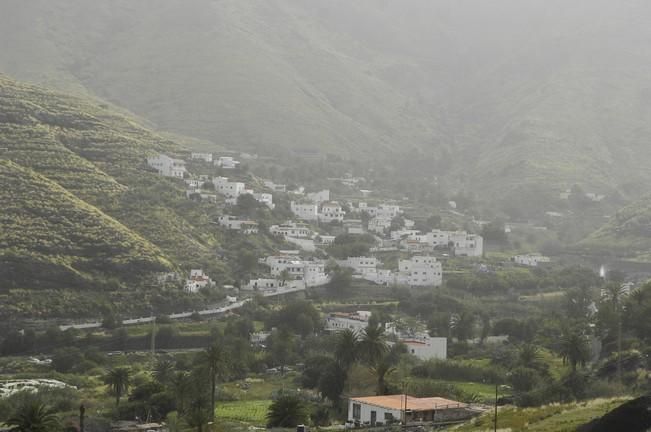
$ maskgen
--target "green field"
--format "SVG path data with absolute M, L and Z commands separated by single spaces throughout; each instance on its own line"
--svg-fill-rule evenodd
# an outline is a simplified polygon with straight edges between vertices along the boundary
M 271 400 L 254 400 L 250 401 L 223 402 L 217 405 L 216 414 L 218 418 L 222 419 L 242 422 L 257 426 L 264 426 L 266 423 L 266 416 L 268 409 L 272 402 Z

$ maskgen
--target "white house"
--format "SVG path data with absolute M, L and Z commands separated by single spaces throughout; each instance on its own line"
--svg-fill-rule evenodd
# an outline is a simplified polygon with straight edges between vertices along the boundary
M 203 180 L 196 178 L 191 178 L 193 179 L 187 178 L 189 179 L 185 179 L 185 183 L 187 184 L 190 189 L 199 189 L 203 186 L 204 182 Z
M 354 273 L 366 277 L 366 276 L 375 277 L 377 270 L 378 262 L 377 258 L 373 257 L 349 257 L 345 260 L 338 260 L 337 262 L 340 266 L 345 267 L 352 269 Z
M 408 260 L 399 260 L 399 272 L 401 277 L 398 281 L 411 286 L 440 286 L 442 283 L 442 267 L 441 263 L 437 261 L 435 257 L 423 256 L 414 256 Z
M 402 213 L 400 206 L 383 203 L 376 206 L 369 206 L 364 203 L 363 210 L 367 213 L 372 217 L 378 217 L 392 219 Z M 362 208 L 360 205 L 360 211 Z
M 318 215 L 318 219 L 323 222 L 328 223 L 333 221 L 342 222 L 344 218 L 345 213 L 341 205 L 336 202 L 330 202 L 322 204 L 320 211 Z
M 330 191 L 327 189 L 317 192 L 307 193 L 306 196 L 307 199 L 317 204 L 318 205 L 325 202 L 330 201 Z
M 186 172 L 185 161 L 179 159 L 175 159 L 163 154 L 159 154 L 158 156 L 147 158 L 147 164 L 151 167 L 157 170 L 158 174 L 166 177 L 183 178 Z
M 271 276 L 276 277 L 280 277 L 285 271 L 289 275 L 288 280 L 302 280 L 304 275 L 304 270 L 305 264 L 298 256 L 290 255 L 277 255 L 275 256 L 270 256 L 263 260 L 264 263 L 269 266 Z
M 213 157 L 212 153 L 197 153 L 193 152 L 192 154 L 191 152 L 191 159 L 196 160 L 202 160 L 208 163 L 212 163 L 213 161 Z
M 301 260 L 297 255 L 277 255 L 269 256 L 259 261 L 269 266 L 271 276 L 275 278 L 281 278 L 285 271 L 288 281 L 303 281 L 306 286 L 318 286 L 323 285 L 329 282 L 329 278 L 325 272 L 325 266 L 323 262 L 319 261 L 307 261 Z
M 476 257 L 481 257 L 483 254 L 483 237 L 476 234 L 470 234 L 464 231 L 457 231 L 459 232 L 450 233 L 450 243 L 452 246 L 455 256 Z
M 212 280 L 200 269 L 192 269 L 190 273 L 190 278 L 186 280 L 185 287 L 185 291 L 192 293 L 196 293 L 202 288 L 209 286 L 213 284 Z
M 367 327 L 369 319 L 371 315 L 371 311 L 358 311 L 354 313 L 349 313 L 335 312 L 331 313 L 326 317 L 324 330 L 329 331 L 336 332 L 348 329 L 359 333 Z
M 269 228 L 269 232 L 273 235 L 284 237 L 305 238 L 313 238 L 313 232 L 307 225 L 298 223 L 288 222 L 280 225 L 273 225 Z
M 253 279 L 248 282 L 243 288 L 245 290 L 262 290 L 273 289 L 278 288 L 284 286 L 283 281 L 273 278 L 259 278 L 257 279 Z
M 385 230 L 390 228 L 392 222 L 392 218 L 382 217 L 384 216 L 373 217 L 373 218 L 369 220 L 368 225 L 368 230 L 375 233 L 380 234 L 384 234 Z
M 455 401 L 438 397 L 419 398 L 402 394 L 398 395 L 363 397 L 350 398 L 349 403 L 347 424 L 352 427 L 367 426 L 373 427 L 402 422 L 407 424 L 414 423 L 430 423 L 443 421 L 464 420 L 470 418 L 478 413 L 467 409 L 468 405 Z
M 456 256 L 479 257 L 483 255 L 483 238 L 475 234 L 470 234 L 465 231 L 444 231 L 436 229 L 428 233 L 422 233 L 411 230 L 404 230 L 396 233 L 395 235 L 405 234 L 406 240 L 411 242 L 427 244 L 433 248 L 446 247 L 450 247 Z M 392 232 L 392 239 L 394 236 Z
M 529 254 L 525 255 L 517 255 L 512 258 L 513 262 L 520 265 L 532 267 L 537 267 L 541 263 L 547 263 L 551 262 L 551 258 L 538 254 Z
M 307 287 L 321 286 L 326 284 L 331 280 L 325 272 L 325 266 L 323 262 L 315 261 L 304 261 L 304 274 L 303 279 Z
M 291 211 L 297 218 L 303 220 L 314 221 L 319 218 L 318 206 L 313 203 L 301 203 L 292 201 L 290 204 Z
M 219 224 L 231 230 L 241 231 L 243 233 L 248 235 L 251 234 L 257 234 L 259 230 L 258 229 L 258 223 L 254 221 L 246 220 L 241 220 L 229 215 L 223 215 L 218 218 Z
M 407 348 L 408 353 L 412 354 L 422 360 L 428 360 L 432 359 L 445 360 L 447 359 L 447 338 L 443 337 L 431 337 L 428 335 L 418 335 L 420 336 L 399 338 L 400 342 L 404 344 Z
M 322 235 L 320 234 L 316 236 L 315 240 L 318 241 L 318 245 L 321 246 L 328 246 L 334 244 L 336 237 L 337 236 L 327 235 Z
M 240 162 L 229 156 L 223 156 L 214 161 L 215 165 L 224 169 L 235 169 Z
M 269 209 L 274 209 L 275 206 L 273 202 L 273 195 L 269 193 L 253 193 L 253 197 L 259 202 L 266 205 Z
M 236 198 L 243 194 L 246 188 L 244 183 L 240 182 L 231 182 L 225 177 L 214 177 L 213 180 L 215 191 L 229 198 Z

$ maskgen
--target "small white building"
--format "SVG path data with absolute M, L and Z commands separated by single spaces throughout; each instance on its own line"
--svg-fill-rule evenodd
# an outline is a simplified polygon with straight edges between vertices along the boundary
M 340 266 L 349 268 L 353 270 L 353 273 L 367 277 L 375 277 L 377 270 L 378 262 L 377 258 L 373 257 L 367 257 L 364 256 L 360 257 L 349 257 L 345 260 L 338 260 L 337 262 Z
M 301 223 L 288 222 L 280 225 L 273 225 L 269 228 L 269 232 L 273 235 L 282 237 L 305 238 L 312 238 L 313 234 L 312 230 L 306 225 Z
M 258 332 L 252 333 L 250 336 L 250 340 L 251 344 L 256 345 L 262 345 L 266 343 L 267 339 L 271 336 L 271 332 L 260 331 Z
M 470 234 L 464 231 L 457 231 L 459 232 L 450 233 L 450 243 L 452 246 L 455 256 L 462 257 L 479 257 L 483 256 L 483 237 L 476 234 Z
M 212 179 L 216 192 L 221 194 L 229 198 L 235 198 L 235 199 L 245 192 L 246 188 L 244 183 L 240 182 L 230 182 L 228 178 L 224 177 L 216 177 Z
M 526 255 L 517 255 L 512 258 L 513 262 L 519 265 L 527 266 L 532 267 L 536 267 L 542 263 L 547 263 L 551 262 L 551 258 L 538 254 L 528 254 Z
M 191 159 L 196 160 L 202 160 L 208 163 L 212 163 L 213 161 L 213 154 L 211 153 L 197 153 L 193 152 L 192 154 L 191 152 Z
M 338 222 L 342 222 L 344 218 L 345 213 L 342 207 L 339 203 L 335 202 L 329 202 L 323 204 L 318 215 L 318 219 L 323 222 L 328 223 L 335 221 Z
M 199 189 L 203 186 L 204 182 L 203 180 L 196 178 L 187 178 L 189 179 L 185 179 L 185 182 L 188 186 L 188 188 L 193 189 Z
M 223 156 L 214 161 L 215 165 L 224 169 L 235 169 L 240 163 L 240 162 L 229 156 Z
M 147 164 L 152 168 L 157 169 L 158 174 L 166 177 L 183 178 L 186 172 L 185 161 L 172 158 L 164 154 L 160 154 L 157 156 L 147 158 Z
M 365 210 L 371 217 L 378 217 L 392 219 L 403 213 L 398 205 L 394 205 L 383 203 L 376 206 L 367 206 Z
M 447 360 L 447 338 L 443 337 L 431 337 L 427 335 L 421 335 L 413 337 L 406 337 L 398 339 L 407 347 L 407 352 L 425 361 L 432 359 L 443 360 Z
M 284 286 L 282 281 L 274 278 L 260 278 L 256 279 L 251 279 L 243 288 L 243 290 L 247 290 L 252 291 L 261 290 L 276 289 Z
M 316 221 L 319 217 L 318 206 L 313 203 L 301 203 L 292 201 L 290 204 L 290 208 L 292 212 L 298 219 L 312 221 Z
M 342 331 L 347 329 L 352 330 L 359 334 L 367 327 L 371 315 L 371 311 L 358 311 L 354 313 L 345 313 L 337 312 L 331 313 L 326 317 L 324 330 L 328 331 L 337 332 Z
M 303 280 L 305 263 L 298 256 L 290 255 L 276 255 L 267 257 L 263 262 L 269 266 L 271 276 L 278 278 L 286 271 L 289 280 Z
M 241 231 L 244 234 L 250 235 L 251 234 L 257 234 L 259 230 L 257 222 L 248 220 L 241 220 L 229 215 L 223 215 L 218 218 L 219 224 L 231 230 Z
M 260 260 L 260 262 L 269 266 L 271 276 L 277 279 L 282 278 L 284 272 L 286 276 L 286 281 L 280 281 L 281 284 L 292 283 L 288 281 L 303 281 L 306 287 L 325 285 L 331 280 L 325 272 L 325 264 L 321 261 L 308 261 L 302 260 L 298 255 L 277 255 L 270 256 Z
M 442 267 L 441 263 L 437 261 L 435 257 L 423 256 L 414 256 L 408 260 L 399 260 L 399 283 L 402 282 L 410 286 L 440 286 L 442 283 Z
M 306 287 L 312 287 L 321 286 L 327 284 L 330 280 L 329 276 L 325 272 L 325 265 L 323 262 L 315 261 L 305 261 L 304 264 L 304 274 L 303 279 L 305 283 Z
M 275 207 L 274 203 L 273 202 L 273 195 L 269 193 L 253 193 L 253 197 L 260 203 L 264 204 L 265 205 L 270 209 L 274 209 Z
M 336 236 L 328 235 L 322 235 L 320 234 L 316 236 L 315 240 L 318 241 L 318 245 L 321 246 L 329 246 L 335 243 Z
M 384 217 L 374 217 L 368 221 L 368 230 L 375 233 L 380 234 L 384 234 L 386 230 L 391 227 L 392 219 Z
M 190 273 L 190 278 L 186 280 L 185 287 L 185 291 L 191 293 L 196 293 L 201 289 L 213 284 L 212 280 L 200 269 L 192 269 Z

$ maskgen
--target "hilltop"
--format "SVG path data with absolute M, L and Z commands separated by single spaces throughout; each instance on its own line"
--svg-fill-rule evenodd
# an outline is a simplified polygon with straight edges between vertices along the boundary
M 155 127 L 211 141 L 228 148 L 272 154 L 315 152 L 393 164 L 397 157 L 408 162 L 412 153 L 446 161 L 444 170 L 426 174 L 445 178 L 450 188 L 474 192 L 490 201 L 496 197 L 509 203 L 547 202 L 557 193 L 576 184 L 597 193 L 638 198 L 650 179 L 651 89 L 648 83 L 651 56 L 635 47 L 646 46 L 651 39 L 648 4 L 639 1 L 624 6 L 607 0 L 567 2 L 501 0 L 473 5 L 451 0 L 415 0 L 408 2 L 290 0 L 250 1 L 114 1 L 102 7 L 80 0 L 26 2 L 11 0 L 0 5 L 0 37 L 10 49 L 0 51 L 0 70 L 16 77 L 84 95 L 97 95 L 150 121 Z

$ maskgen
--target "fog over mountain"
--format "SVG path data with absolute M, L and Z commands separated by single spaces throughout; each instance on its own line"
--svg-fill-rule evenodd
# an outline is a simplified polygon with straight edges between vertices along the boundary
M 647 164 L 651 159 L 651 54 L 647 48 L 651 40 L 649 2 L 500 0 L 490 2 L 425 0 L 393 1 L 243 0 L 177 0 L 90 2 L 82 0 L 28 1 L 8 0 L 0 4 L 0 70 L 12 76 L 69 91 L 94 94 L 130 110 L 163 129 L 210 140 L 230 148 L 272 153 L 280 149 L 299 149 L 356 157 L 373 151 L 376 156 L 416 148 L 435 154 L 447 148 L 454 156 L 454 171 L 474 189 L 504 193 L 516 184 L 545 185 L 554 190 L 580 183 L 609 192 L 616 188 L 639 193 L 639 184 L 651 177 Z
M 282 430 L 429 431 L 651 431 L 651 1 L 643 0 L 0 0 L 0 431 L 94 432 L 139 431 L 161 432 Z

